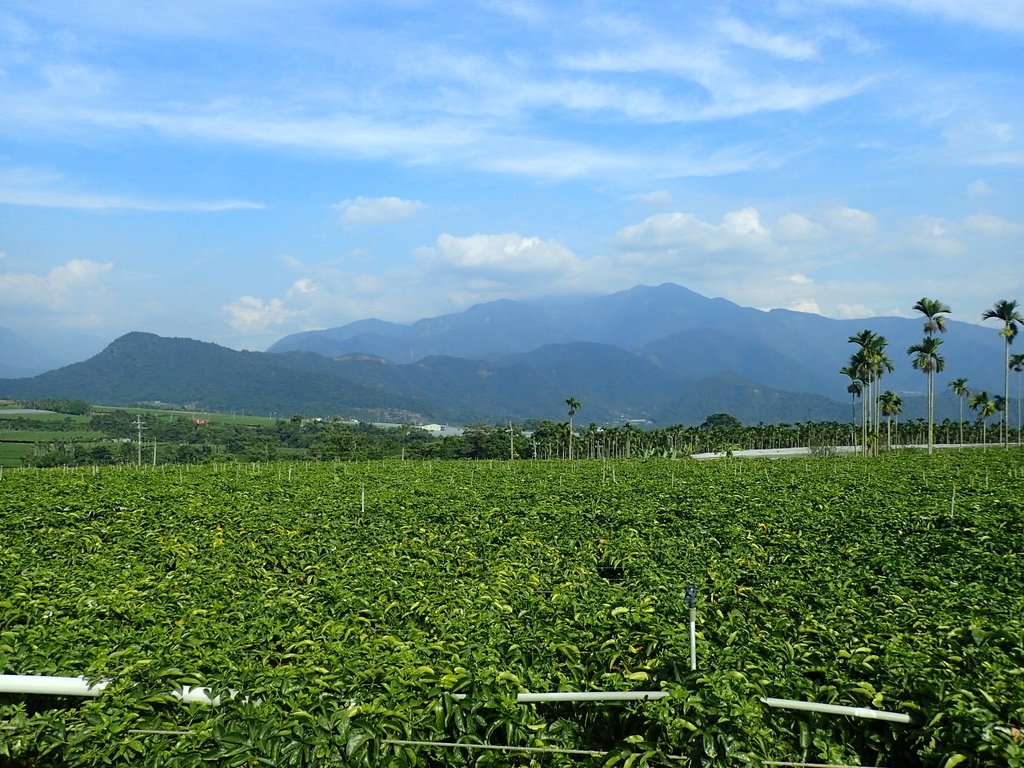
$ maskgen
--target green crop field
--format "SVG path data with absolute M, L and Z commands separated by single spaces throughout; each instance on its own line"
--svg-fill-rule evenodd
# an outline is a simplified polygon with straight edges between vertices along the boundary
M 48 422 L 61 422 L 68 421 L 86 425 L 89 421 L 89 416 L 85 415 L 59 413 L 47 411 L 28 411 L 18 408 L 0 408 L 0 420 L 19 419 L 29 420 L 40 424 L 40 428 L 44 428 Z
M 16 467 L 21 466 L 23 457 L 32 455 L 34 449 L 34 445 L 20 442 L 0 442 L 0 467 Z
M 101 407 L 93 409 L 98 413 L 109 411 L 120 411 L 133 414 L 152 415 L 164 417 L 187 417 L 205 420 L 212 423 L 231 424 L 242 426 L 266 426 L 275 424 L 279 417 L 217 412 L 193 411 L 187 411 L 171 409 L 119 407 Z
M 78 442 L 99 440 L 104 437 L 102 432 L 87 430 L 62 431 L 58 430 L 34 430 L 0 429 L 0 442 Z
M 61 444 L 94 442 L 105 437 L 101 432 L 82 430 L 68 431 L 37 429 L 0 429 L 0 466 L 13 467 L 21 466 L 23 458 L 33 455 L 39 445 L 45 449 L 49 444 Z
M 1024 452 L 996 449 L 860 458 L 719 461 L 287 463 L 5 471 L 0 482 L 0 674 L 84 676 L 111 681 L 101 696 L 85 700 L 0 694 L 0 763 L 14 766 L 387 765 L 723 766 L 804 763 L 940 768 L 1024 765 Z M 515 703 L 519 691 L 666 691 L 667 697 L 644 703 Z M 909 714 L 913 722 L 903 724 L 767 707 L 765 696 Z M 697 586 L 697 671 L 691 671 L 687 583 Z M 218 705 L 181 704 L 170 693 L 184 686 L 207 686 Z

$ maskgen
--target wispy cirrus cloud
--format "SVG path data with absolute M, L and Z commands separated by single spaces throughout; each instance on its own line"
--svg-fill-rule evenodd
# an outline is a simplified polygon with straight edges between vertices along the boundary
M 258 210 L 264 208 L 263 204 L 241 200 L 219 200 L 201 201 L 157 200 L 125 196 L 67 192 L 52 190 L 30 190 L 14 189 L 0 186 L 0 204 L 39 207 L 87 210 L 131 210 L 155 212 L 217 212 L 239 210 Z
M 971 2 L 962 2 L 958 0 L 824 0 L 823 4 L 813 0 L 816 5 L 826 4 L 872 10 L 897 8 L 917 15 L 935 17 L 951 22 L 966 23 L 997 31 L 1015 31 L 1024 29 L 1024 6 L 1017 0 L 975 0 Z
M 763 52 L 782 59 L 801 60 L 813 59 L 819 55 L 820 47 L 815 41 L 804 39 L 787 34 L 759 29 L 735 17 L 722 19 L 718 24 L 718 28 L 727 40 L 735 44 Z
M 100 211 L 105 210 L 131 210 L 155 212 L 217 212 L 243 210 L 258 210 L 264 208 L 263 204 L 251 201 L 231 199 L 217 200 L 192 200 L 151 198 L 75 190 L 72 183 L 59 174 L 41 168 L 10 167 L 6 168 L 0 167 L 0 205 L 7 205 Z

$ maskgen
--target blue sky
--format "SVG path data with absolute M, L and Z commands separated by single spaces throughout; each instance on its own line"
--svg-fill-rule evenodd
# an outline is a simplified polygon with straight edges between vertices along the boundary
M 0 324 L 30 338 L 80 330 L 106 342 L 132 329 L 209 340 L 237 348 L 262 349 L 286 333 L 372 317 L 405 322 L 490 300 L 607 292 L 668 281 L 748 306 L 793 308 L 840 318 L 903 314 L 923 295 L 950 303 L 954 318 L 974 322 L 996 299 L 1024 296 L 1024 0 L 764 0 L 760 2 L 645 2 L 228 0 L 6 0 L 0 7 Z

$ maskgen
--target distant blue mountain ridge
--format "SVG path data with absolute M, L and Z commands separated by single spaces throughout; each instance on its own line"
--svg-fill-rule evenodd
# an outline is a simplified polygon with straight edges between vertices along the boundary
M 529 419 L 565 419 L 564 399 L 572 395 L 584 404 L 576 419 L 604 424 L 643 420 L 659 426 L 701 423 L 710 413 L 729 412 L 748 424 L 851 419 L 848 379 L 838 373 L 855 347 L 847 339 L 865 327 L 886 337 L 896 370 L 883 379 L 882 386 L 904 396 L 903 420 L 924 416 L 924 374 L 912 369 L 905 349 L 923 338 L 922 319 L 888 317 L 842 321 L 788 310 L 763 311 L 705 297 L 678 285 L 640 286 L 609 295 L 544 302 L 495 301 L 405 325 L 367 318 L 338 328 L 287 335 L 264 352 L 240 352 L 206 342 L 133 333 L 121 337 L 90 359 L 28 378 L 0 378 L 0 398 L 65 397 L 115 405 L 157 401 L 230 411 L 351 417 L 379 421 L 471 423 Z M 957 418 L 959 403 L 945 387 L 949 379 L 966 376 L 974 388 L 1002 391 L 1003 348 L 997 329 L 951 320 L 942 346 L 947 368 L 937 379 L 937 418 Z

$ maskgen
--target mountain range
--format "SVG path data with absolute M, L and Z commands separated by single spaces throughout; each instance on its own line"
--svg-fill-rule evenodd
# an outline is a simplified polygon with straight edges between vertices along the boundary
M 639 286 L 610 295 L 545 302 L 496 301 L 405 325 L 370 318 L 336 328 L 287 335 L 264 352 L 240 352 L 206 342 L 135 333 L 122 336 L 92 358 L 29 378 L 0 379 L 0 398 L 73 397 L 110 405 L 158 401 L 209 409 L 266 413 L 351 416 L 368 420 L 468 422 L 534 418 L 565 418 L 564 400 L 571 395 L 584 403 L 577 420 L 609 423 L 643 419 L 658 425 L 700 423 L 710 413 L 727 411 L 747 423 L 850 419 L 849 380 L 837 373 L 854 349 L 847 338 L 866 327 L 886 337 L 896 370 L 883 380 L 883 387 L 902 393 L 905 418 L 923 415 L 924 375 L 912 369 L 904 350 L 922 338 L 922 320 L 890 317 L 841 321 L 789 310 L 763 311 L 704 296 L 677 285 Z M 942 351 L 948 363 L 936 386 L 941 392 L 947 380 L 964 375 L 973 384 L 999 393 L 1002 387 L 1002 342 L 996 329 L 950 320 Z M 959 403 L 945 391 L 937 404 L 937 415 L 956 418 Z

